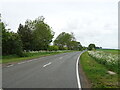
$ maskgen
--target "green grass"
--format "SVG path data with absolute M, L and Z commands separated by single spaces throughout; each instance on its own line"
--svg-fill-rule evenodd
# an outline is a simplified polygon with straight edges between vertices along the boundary
M 88 52 L 86 52 L 82 54 L 80 58 L 80 62 L 82 66 L 83 70 L 90 81 L 92 85 L 92 88 L 118 88 L 118 74 L 112 75 L 108 74 L 107 71 L 108 71 L 106 67 L 104 65 L 100 64 L 93 59 L 93 58 L 88 55 Z
M 98 63 L 102 64 L 107 67 L 110 71 L 114 71 L 114 72 L 118 73 L 118 68 L 119 70 L 118 65 L 118 61 L 119 57 L 118 59 L 118 53 L 117 52 L 119 51 L 115 50 L 97 50 L 88 52 L 90 54 L 88 55 L 95 59 Z M 99 51 L 99 52 L 98 53 L 98 51 Z
M 57 54 L 69 52 L 74 52 L 72 51 L 63 51 L 59 52 L 46 52 L 32 53 L 27 53 L 29 52 L 25 53 L 25 56 L 27 57 L 20 57 L 16 55 L 12 55 L 2 56 L 2 62 L 0 59 L 0 62 L 4 63 L 2 64 L 6 63 L 17 62 L 21 61 L 26 60 L 37 58 L 44 56 L 54 55 Z

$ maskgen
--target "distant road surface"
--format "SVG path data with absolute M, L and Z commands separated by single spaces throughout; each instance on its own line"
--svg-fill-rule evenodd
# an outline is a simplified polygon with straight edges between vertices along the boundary
M 77 70 L 76 63 L 78 58 L 81 53 L 82 52 L 72 52 L 70 53 L 65 53 L 49 56 L 39 58 L 30 60 L 24 61 L 18 63 L 3 67 L 2 80 L 3 78 L 2 84 L 3 82 L 3 88 L 77 88 L 80 86 L 78 85 Z

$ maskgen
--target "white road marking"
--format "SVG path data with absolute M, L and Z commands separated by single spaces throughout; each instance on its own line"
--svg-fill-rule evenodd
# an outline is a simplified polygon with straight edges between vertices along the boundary
M 30 60 L 28 61 L 32 61 L 34 60 Z
M 78 88 L 81 90 L 81 85 L 79 76 L 78 67 L 79 60 L 81 53 L 77 59 L 76 65 L 76 69 L 77 79 L 78 84 Z
M 58 58 L 60 59 L 64 58 L 62 57 Z
M 30 62 L 34 60 L 29 60 L 25 62 Z
M 31 62 L 29 60 L 25 62 Z
M 17 64 L 22 64 L 26 62 L 21 62 Z
M 12 65 L 14 64 L 7 66 L 8 67 L 14 66 Z
M 45 67 L 51 64 L 51 62 L 48 63 L 42 66 Z

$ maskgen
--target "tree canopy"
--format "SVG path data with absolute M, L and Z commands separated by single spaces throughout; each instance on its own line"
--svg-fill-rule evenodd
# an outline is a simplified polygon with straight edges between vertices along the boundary
M 51 46 L 50 43 L 51 43 L 55 33 L 53 32 L 51 27 L 44 21 L 45 19 L 42 15 L 34 20 L 30 20 L 28 19 L 26 20 L 24 25 L 20 24 L 19 25 L 17 32 L 17 33 L 11 31 L 7 29 L 6 28 L 5 24 L 0 20 L 0 29 L 2 29 L 2 51 L 3 55 L 16 54 L 20 56 L 23 56 L 23 52 L 26 51 L 32 51 L 47 50 L 51 51 L 64 50 L 82 50 L 83 47 L 82 46 L 80 42 L 76 41 L 76 40 L 73 33 L 68 33 L 64 32 L 60 33 L 54 41 L 54 45 Z
M 88 50 L 92 50 L 97 48 L 96 47 L 95 44 L 89 44 L 88 49 Z
M 25 25 L 21 25 L 20 23 L 18 30 L 18 33 L 20 36 L 23 44 L 24 50 L 47 50 L 47 49 L 49 45 L 52 41 L 54 34 L 54 33 L 49 25 L 44 22 L 44 20 L 45 18 L 41 16 L 42 17 L 39 17 L 36 19 L 32 21 L 33 20 L 27 20 L 25 23 Z
M 65 47 L 70 50 L 79 50 L 80 48 L 78 47 L 82 47 L 81 46 L 80 42 L 78 42 L 76 41 L 74 36 L 73 33 L 69 34 L 69 33 L 62 32 L 62 33 L 58 35 L 58 36 L 54 41 L 54 45 L 56 45 L 60 48 L 59 49 L 63 50 Z
M 6 29 L 4 24 L 5 23 L 1 22 L 2 30 L 2 53 L 3 55 L 16 54 L 20 56 L 22 56 L 22 43 L 20 38 L 18 34 L 17 33 L 11 32 L 7 29 Z

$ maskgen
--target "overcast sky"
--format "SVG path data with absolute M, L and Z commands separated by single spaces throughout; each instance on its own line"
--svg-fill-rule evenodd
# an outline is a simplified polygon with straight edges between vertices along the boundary
M 44 16 L 45 18 L 45 22 L 50 25 L 55 33 L 54 40 L 58 34 L 59 35 L 62 32 L 69 32 L 67 33 L 73 32 L 78 42 L 79 40 L 83 46 L 87 46 L 91 43 L 93 43 L 99 46 L 106 48 L 117 48 L 118 46 L 118 1 L 120 0 L 0 0 L 0 11 L 2 15 L 2 21 L 5 22 L 12 31 L 16 32 L 20 23 L 24 24 L 24 22 L 28 19 L 29 19 L 33 20 L 39 16 Z

